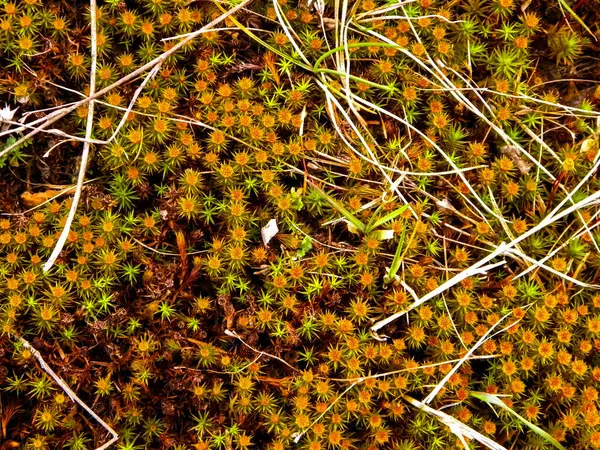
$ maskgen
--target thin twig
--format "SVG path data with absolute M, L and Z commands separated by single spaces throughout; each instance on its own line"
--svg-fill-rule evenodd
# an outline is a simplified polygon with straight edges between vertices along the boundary
M 431 403 L 445 385 L 464 362 L 466 362 L 477 349 L 486 342 L 495 336 L 506 331 L 517 324 L 521 319 L 511 323 L 506 327 L 492 335 L 492 333 L 497 326 L 508 317 L 512 315 L 514 311 L 510 311 L 498 320 L 465 354 L 452 368 L 423 401 L 426 404 Z M 528 308 L 529 305 L 524 308 Z
M 256 349 L 247 343 L 241 338 L 237 332 L 227 329 L 225 331 L 226 335 L 237 339 L 244 345 L 256 353 L 262 355 L 275 359 L 279 361 L 296 372 L 300 372 L 300 370 L 292 366 L 288 362 L 281 358 L 269 353 Z
M 374 324 L 370 329 L 375 332 L 392 322 L 396 320 L 415 308 L 449 289 L 461 281 L 472 276 L 486 272 L 496 267 L 506 264 L 504 260 L 497 263 L 487 264 L 492 260 L 498 256 L 503 255 L 509 248 L 507 244 L 502 242 L 494 252 L 453 277 L 432 291 L 422 297 L 404 310 L 394 314 Z
M 111 434 L 112 438 L 96 450 L 104 450 L 108 448 L 119 439 L 119 434 L 115 431 L 89 407 L 85 404 L 55 372 L 50 368 L 41 355 L 38 350 L 31 346 L 31 344 L 21 336 L 15 335 L 16 338 L 21 342 L 23 346 L 31 352 L 38 362 L 43 370 L 55 381 L 72 400 L 80 406 L 105 429 Z
M 94 139 L 90 139 L 89 141 L 84 138 L 77 136 L 71 135 L 61 130 L 57 129 L 50 129 L 42 131 L 45 133 L 50 134 L 66 138 L 73 141 L 86 142 L 97 144 L 101 144 L 105 141 Z M 21 126 L 20 122 L 9 120 L 3 120 L 3 123 L 6 123 L 10 125 L 16 125 Z M 22 125 L 22 129 L 35 129 L 38 127 L 28 124 Z M 13 129 L 8 131 L 12 133 L 20 129 Z
M 143 81 L 135 92 L 122 118 L 114 132 L 111 136 L 105 143 L 109 143 L 113 141 L 116 137 L 123 126 L 128 116 L 131 112 L 139 96 L 147 84 L 156 74 L 161 67 L 162 63 L 158 63 L 146 76 Z
M 296 433 L 292 435 L 294 443 L 298 443 L 303 436 L 317 423 L 321 420 L 330 409 L 341 399 L 354 387 L 358 384 L 364 381 L 361 377 L 347 387 L 342 393 L 338 395 L 320 415 L 311 423 L 309 427 L 301 432 Z

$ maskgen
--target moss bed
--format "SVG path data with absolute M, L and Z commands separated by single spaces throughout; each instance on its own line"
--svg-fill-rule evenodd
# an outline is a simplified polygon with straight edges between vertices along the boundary
M 94 449 L 109 443 L 114 449 L 358 449 L 600 449 L 600 209 L 598 136 L 600 131 L 600 3 L 596 0 L 416 0 L 402 2 L 371 0 L 266 1 L 114 0 L 96 0 L 0 0 L 0 108 L 0 227 L 0 449 Z

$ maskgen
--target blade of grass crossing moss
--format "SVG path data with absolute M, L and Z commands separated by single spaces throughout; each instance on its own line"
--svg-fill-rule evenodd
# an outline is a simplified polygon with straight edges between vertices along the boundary
M 320 56 L 314 64 L 313 67 L 315 71 L 319 71 L 320 66 L 326 58 L 332 55 L 342 51 L 346 48 L 353 48 L 374 47 L 391 48 L 395 48 L 396 45 L 375 41 L 367 41 L 369 42 L 364 42 L 348 44 L 344 46 L 340 46 L 333 49 L 327 52 Z
M 313 183 L 311 184 L 325 199 L 333 208 L 341 214 L 355 227 L 364 233 L 366 230 L 366 225 L 356 217 L 342 205 L 336 200 L 330 196 L 328 194 Z
M 385 115 L 393 118 L 409 128 L 420 136 L 437 150 L 451 166 L 456 172 L 469 190 L 482 206 L 488 212 L 500 220 L 506 220 L 505 218 L 497 215 L 483 200 L 469 182 L 459 169 L 459 168 L 439 146 L 434 142 L 423 132 L 414 126 L 409 122 L 403 119 L 389 111 L 376 105 L 353 94 L 351 94 L 352 98 L 358 102 L 374 109 L 375 110 L 380 112 Z M 480 212 L 482 219 L 487 221 L 484 215 Z
M 413 228 L 413 231 L 406 245 L 404 247 L 404 242 L 406 227 L 404 227 L 402 233 L 401 240 L 397 249 L 388 274 L 385 276 L 388 277 L 388 281 L 384 278 L 385 283 L 391 281 L 396 275 L 401 263 L 404 259 L 405 255 L 407 251 L 410 247 L 414 240 L 417 229 L 416 224 Z M 418 297 L 414 291 L 407 285 L 403 285 L 406 289 L 410 291 L 415 301 L 418 301 Z M 399 251 L 402 249 L 402 252 Z
M 275 54 L 279 56 L 292 62 L 303 69 L 311 71 L 312 67 L 309 65 L 304 63 L 293 57 L 282 52 L 269 44 L 263 40 L 251 31 L 240 22 L 234 17 L 229 17 L 229 20 L 235 24 L 238 28 L 246 34 L 252 39 Z M 225 12 L 226 10 L 222 7 L 220 3 L 215 1 L 213 2 L 221 11 Z
M 388 273 L 384 278 L 384 283 L 388 283 L 393 280 L 400 267 L 401 262 L 403 253 L 404 241 L 406 234 L 406 227 L 404 227 L 402 231 L 394 257 Z
M 404 205 L 399 208 L 373 223 L 369 223 L 366 227 L 366 233 L 375 230 L 386 223 L 394 219 L 403 213 L 408 209 L 408 205 Z
M 600 204 L 600 191 L 597 191 L 581 200 L 571 207 L 561 210 L 562 207 L 569 199 L 563 199 L 560 204 L 553 209 L 543 220 L 534 227 L 517 237 L 509 243 L 501 242 L 494 251 L 487 256 L 451 278 L 435 289 L 422 297 L 419 301 L 414 303 L 404 310 L 399 312 L 379 321 L 369 328 L 375 333 L 380 329 L 401 317 L 408 312 L 434 297 L 440 294 L 466 278 L 486 272 L 496 267 L 506 264 L 505 260 L 492 264 L 487 264 L 492 260 L 497 257 L 504 254 L 518 243 L 523 241 L 540 230 L 573 213 L 580 209 Z M 591 173 L 581 181 L 585 182 Z
M 337 122 L 335 114 L 330 113 L 331 122 L 340 138 L 351 151 L 364 160 L 374 165 L 381 173 L 387 183 L 389 183 L 394 192 L 409 208 L 414 217 L 418 217 L 410 206 L 408 201 L 399 189 L 395 186 L 393 181 L 387 171 L 377 159 L 372 150 L 365 137 L 366 136 L 370 138 L 376 147 L 377 143 L 373 138 L 366 130 L 365 136 L 361 132 L 347 112 L 338 101 L 332 92 L 340 93 L 330 86 L 325 86 L 322 81 L 317 81 L 317 85 L 322 89 L 325 95 L 327 107 L 331 111 L 338 111 L 350 127 L 355 133 L 359 140 L 362 147 L 366 150 L 368 157 L 359 152 L 347 138 Z M 350 97 L 355 97 L 353 93 Z
M 514 146 L 529 159 L 530 155 L 517 143 L 511 138 L 499 127 L 492 122 L 466 97 L 462 93 L 444 74 L 440 67 L 427 55 L 430 66 L 402 47 L 397 45 L 396 49 L 411 59 L 426 70 L 439 81 L 442 86 L 445 87 L 456 100 L 464 105 L 492 127 L 504 141 Z M 382 35 L 359 24 L 356 24 L 357 28 L 363 32 L 376 37 L 390 44 L 395 43 Z M 542 166 L 540 168 L 553 180 L 555 180 L 554 175 Z M 532 162 L 537 165 L 541 163 L 534 160 Z M 419 40 L 418 35 L 414 32 L 415 37 Z M 502 217 L 498 219 L 504 220 Z
M 506 448 L 455 418 L 439 410 L 434 409 L 414 398 L 408 395 L 402 395 L 403 400 L 412 406 L 422 411 L 435 417 L 441 422 L 448 427 L 451 432 L 458 437 L 463 445 L 466 449 L 470 448 L 465 439 L 476 441 L 488 448 L 494 450 L 506 450 Z
M 63 107 L 40 119 L 41 124 L 26 135 L 20 138 L 10 145 L 0 151 L 0 157 L 14 150 L 37 134 L 41 132 L 51 125 L 75 110 L 79 107 L 97 99 L 119 86 L 138 77 L 156 65 L 164 61 L 198 36 L 246 6 L 252 0 L 243 0 L 242 3 L 227 11 L 198 30 L 193 32 L 169 49 L 150 61 L 111 84 L 79 101 L 71 103 L 67 106 Z
M 558 441 L 545 431 L 536 425 L 527 420 L 507 405 L 496 395 L 484 392 L 472 391 L 469 395 L 483 401 L 489 405 L 494 405 L 500 407 L 512 415 L 533 431 L 535 433 L 543 439 L 551 444 L 555 447 L 561 450 L 567 450 Z
M 567 11 L 597 42 L 598 38 L 596 36 L 583 21 L 567 3 L 565 0 L 558 0 L 559 5 Z

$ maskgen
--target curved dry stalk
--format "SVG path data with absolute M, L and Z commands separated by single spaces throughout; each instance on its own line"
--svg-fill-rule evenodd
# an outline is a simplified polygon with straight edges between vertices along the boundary
M 89 157 L 90 147 L 90 141 L 93 129 L 94 107 L 94 102 L 92 99 L 89 104 L 87 118 L 85 136 L 76 188 L 71 206 L 63 229 L 55 247 L 49 258 L 43 267 L 43 272 L 50 270 L 56 261 L 66 242 L 75 216 L 82 191 Z M 91 67 L 89 92 L 91 97 L 95 94 L 96 88 L 97 48 L 97 39 L 96 0 L 90 0 L 91 57 Z
M 113 133 L 110 137 L 105 143 L 108 144 L 114 140 L 125 123 L 137 100 L 137 99 L 147 84 L 156 74 L 161 67 L 162 63 L 158 63 L 146 76 L 143 81 L 135 92 L 117 127 Z

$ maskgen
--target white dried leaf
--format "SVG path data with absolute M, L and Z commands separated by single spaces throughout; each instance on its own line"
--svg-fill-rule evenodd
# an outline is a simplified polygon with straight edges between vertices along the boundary
M 437 207 L 441 210 L 454 210 L 454 208 L 448 199 L 444 199 L 440 200 L 437 200 L 436 203 Z
M 10 127 L 10 123 L 13 119 L 15 113 L 18 109 L 20 107 L 18 107 L 13 110 L 11 110 L 9 105 L 5 105 L 5 107 L 4 108 L 0 110 L 0 122 L 5 122 L 0 129 L 2 131 L 7 131 Z
M 18 107 L 13 110 L 12 111 L 9 105 L 5 105 L 5 107 L 0 110 L 0 122 L 12 121 L 15 113 L 18 109 L 20 107 Z
M 305 105 L 304 107 L 301 114 L 301 124 L 299 132 L 299 136 L 303 136 L 304 132 L 304 128 L 305 120 L 307 116 L 307 112 L 306 107 Z
M 267 246 L 271 239 L 277 234 L 279 230 L 276 219 L 271 219 L 265 226 L 261 228 L 261 234 L 264 245 Z

